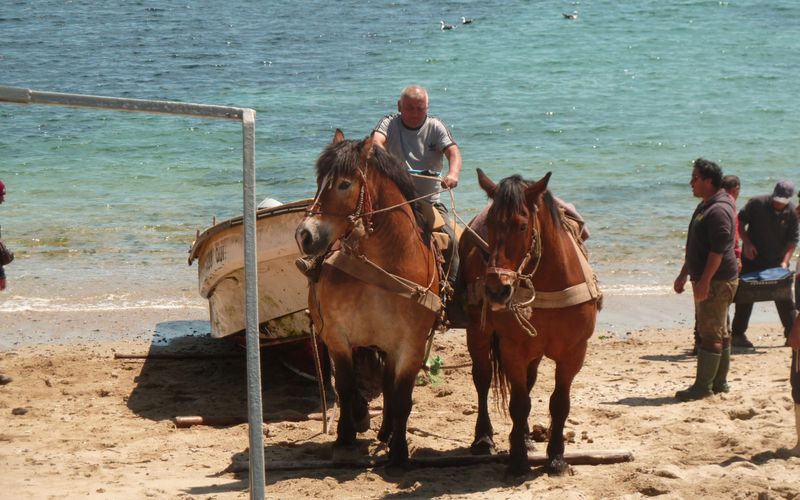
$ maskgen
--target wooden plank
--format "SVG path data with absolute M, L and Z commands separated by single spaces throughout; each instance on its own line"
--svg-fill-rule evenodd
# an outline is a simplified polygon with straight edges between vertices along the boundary
M 387 457 L 380 457 L 374 458 L 367 457 L 357 460 L 336 462 L 329 460 L 295 461 L 287 462 L 270 461 L 266 467 L 270 472 L 281 471 L 296 471 L 320 469 L 367 469 L 385 465 L 387 461 Z M 469 466 L 496 463 L 505 464 L 509 458 L 507 454 L 495 455 L 447 455 L 410 458 L 410 464 L 412 468 L 437 468 Z M 581 451 L 566 452 L 563 457 L 569 465 L 601 465 L 634 461 L 633 453 L 626 450 L 587 450 Z M 528 463 L 533 466 L 545 465 L 548 460 L 545 454 L 528 454 Z M 243 470 L 247 470 L 246 463 Z

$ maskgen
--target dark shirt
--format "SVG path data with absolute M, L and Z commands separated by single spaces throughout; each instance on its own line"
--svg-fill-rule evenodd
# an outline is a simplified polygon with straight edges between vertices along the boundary
M 776 211 L 773 206 L 771 195 L 762 195 L 750 199 L 739 213 L 738 218 L 740 227 L 746 227 L 746 232 L 757 251 L 757 258 L 753 261 L 743 258 L 743 263 L 751 270 L 761 270 L 780 266 L 788 248 L 798 242 L 798 222 L 794 203 L 789 203 L 782 211 Z
M 694 211 L 689 227 L 687 238 L 685 260 L 691 281 L 698 281 L 702 276 L 710 252 L 722 254 L 722 262 L 711 280 L 731 280 L 738 277 L 738 264 L 734 251 L 735 213 L 732 198 L 724 191 L 720 191 L 707 200 L 700 203 Z

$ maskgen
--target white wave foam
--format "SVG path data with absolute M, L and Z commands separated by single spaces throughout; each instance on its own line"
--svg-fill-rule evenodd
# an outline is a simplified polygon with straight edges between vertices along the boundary
M 174 309 L 178 308 L 195 309 L 206 309 L 205 305 L 198 304 L 196 300 L 182 299 L 168 299 L 156 300 L 130 299 L 120 296 L 111 295 L 100 299 L 89 302 L 87 298 L 82 301 L 69 300 L 61 298 L 52 298 L 13 296 L 6 298 L 0 305 L 0 312 L 67 312 L 137 310 L 146 309 Z

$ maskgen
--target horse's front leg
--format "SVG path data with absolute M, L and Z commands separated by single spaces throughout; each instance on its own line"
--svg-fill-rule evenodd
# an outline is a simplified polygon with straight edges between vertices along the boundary
M 351 354 L 348 349 L 344 352 L 330 352 L 333 362 L 335 387 L 338 395 L 341 408 L 337 428 L 337 437 L 333 446 L 333 461 L 344 461 L 354 458 L 356 439 L 356 428 L 354 416 L 354 404 L 358 396 L 356 387 Z
M 394 386 L 391 396 L 392 400 L 390 417 L 392 430 L 389 445 L 389 461 L 387 465 L 389 472 L 404 471 L 408 468 L 409 460 L 409 454 L 407 438 L 407 425 L 412 406 L 412 394 L 417 374 L 421 363 L 415 363 L 400 369 L 396 373 Z
M 477 392 L 478 404 L 478 413 L 475 427 L 474 440 L 470 448 L 471 453 L 477 455 L 495 454 L 496 448 L 493 438 L 493 431 L 488 408 L 488 395 L 492 380 L 491 343 L 494 337 L 494 333 L 481 330 L 477 325 L 479 320 L 471 320 L 467 330 L 467 340 L 468 348 L 472 361 L 472 379 Z
M 555 387 L 550 399 L 549 408 L 551 416 L 551 430 L 547 450 L 548 461 L 546 467 L 550 473 L 560 475 L 566 473 L 569 469 L 569 465 L 565 462 L 563 457 L 565 447 L 563 435 L 565 423 L 570 411 L 570 393 L 572 382 L 582 365 L 586 348 L 584 344 L 583 352 L 574 353 L 575 358 L 564 362 L 556 361 L 555 380 Z
M 527 382 L 524 374 L 512 375 L 507 374 L 511 388 L 509 407 L 509 412 L 512 419 L 512 429 L 509 436 L 510 452 L 508 470 L 511 475 L 523 475 L 530 471 L 530 465 L 528 461 L 528 448 L 526 444 L 526 438 L 528 434 L 528 419 L 531 407 L 530 397 L 527 388 Z

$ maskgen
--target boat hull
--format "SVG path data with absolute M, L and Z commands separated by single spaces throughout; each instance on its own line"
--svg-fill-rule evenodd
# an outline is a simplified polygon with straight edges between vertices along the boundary
M 310 321 L 306 312 L 308 301 L 307 278 L 295 268 L 294 261 L 301 256 L 294 239 L 295 230 L 305 216 L 305 210 L 312 200 L 302 200 L 289 204 L 258 210 L 256 222 L 258 283 L 259 331 L 262 343 L 276 343 L 304 338 L 310 334 Z M 198 260 L 198 282 L 200 295 L 208 300 L 212 337 L 220 338 L 243 333 L 246 326 L 244 276 L 244 242 L 242 217 L 236 217 L 215 225 L 198 235 L 190 250 L 189 264 Z

